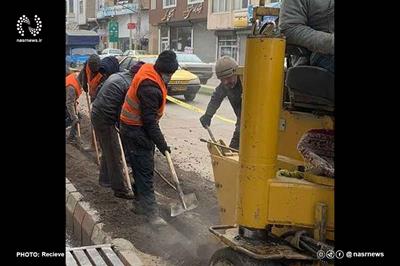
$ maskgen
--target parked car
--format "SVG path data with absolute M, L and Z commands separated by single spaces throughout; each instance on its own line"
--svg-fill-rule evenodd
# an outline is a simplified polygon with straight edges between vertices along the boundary
M 70 55 L 67 55 L 66 58 L 66 62 L 70 67 L 77 68 L 81 68 L 83 65 L 88 59 L 92 54 L 97 54 L 95 49 L 91 48 L 72 48 L 70 51 Z
M 190 54 L 186 53 L 176 52 L 177 58 L 179 64 L 182 68 L 183 69 L 187 70 L 196 75 L 199 77 L 201 84 L 206 84 L 208 80 L 212 77 L 213 73 L 212 67 L 210 64 L 202 62 L 202 61 L 198 56 L 194 54 Z
M 102 59 L 108 56 L 121 56 L 123 54 L 122 50 L 118 49 L 111 48 L 107 48 L 102 51 L 100 56 L 98 56 Z
M 96 48 L 99 44 L 100 38 L 97 32 L 93 31 L 85 30 L 66 30 L 66 43 L 65 47 L 66 55 L 66 62 L 69 67 L 77 68 L 81 68 L 83 65 L 92 54 L 97 54 Z
M 148 54 L 148 52 L 144 50 L 127 50 L 125 51 L 124 51 L 122 55 L 118 56 L 116 56 L 119 61 L 121 61 L 127 56 L 137 56 L 144 55 Z
M 192 73 L 186 70 L 178 69 L 172 76 L 170 81 L 167 86 L 168 90 L 168 95 L 184 95 L 186 101 L 193 101 L 197 94 L 200 88 L 200 81 L 198 77 Z M 140 56 L 128 56 L 120 62 L 120 71 L 128 70 L 133 65 L 140 61 L 148 63 L 154 64 L 158 56 L 156 55 L 142 55 Z
M 135 56 L 146 55 L 149 53 L 145 50 L 126 50 L 123 54 L 123 56 Z

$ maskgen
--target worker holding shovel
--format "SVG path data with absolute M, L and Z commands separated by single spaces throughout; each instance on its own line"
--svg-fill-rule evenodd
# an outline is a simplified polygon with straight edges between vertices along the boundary
M 164 51 L 158 57 L 155 64 L 143 64 L 133 80 L 127 93 L 122 109 L 120 119 L 121 124 L 120 127 L 122 139 L 127 151 L 135 179 L 134 191 L 135 195 L 134 206 L 134 213 L 141 215 L 146 215 L 150 223 L 157 226 L 167 224 L 159 215 L 159 212 L 155 197 L 153 182 L 154 168 L 154 151 L 156 146 L 164 156 L 171 151 L 167 144 L 159 126 L 159 120 L 162 116 L 166 106 L 167 86 L 173 74 L 178 68 L 178 63 L 176 58 L 176 54 L 172 51 Z
M 240 80 L 237 74 L 238 65 L 236 61 L 231 57 L 227 56 L 223 56 L 217 60 L 215 68 L 216 76 L 222 82 L 216 88 L 214 92 L 211 97 L 210 101 L 207 107 L 205 114 L 201 116 L 200 121 L 203 127 L 207 129 L 210 126 L 212 118 L 220 106 L 224 98 L 228 97 L 230 103 L 235 113 L 237 120 L 232 138 L 229 147 L 236 149 L 239 149 L 240 139 L 240 123 L 241 113 L 242 91 L 242 85 Z
M 119 118 L 123 102 L 126 94 L 131 83 L 132 79 L 143 63 L 139 62 L 130 69 L 130 71 L 116 73 L 110 76 L 104 83 L 99 91 L 95 100 L 92 105 L 91 114 L 91 118 L 93 126 L 99 141 L 102 152 L 100 164 L 100 174 L 99 181 L 101 186 L 111 186 L 114 192 L 114 196 L 126 199 L 133 199 L 134 195 L 132 191 L 130 178 L 128 172 L 122 145 L 120 142 L 120 137 L 116 126 L 119 122 Z
M 82 89 L 78 81 L 76 73 L 70 73 L 66 78 L 66 122 L 67 126 L 71 125 L 70 133 L 67 139 L 67 143 L 81 145 L 81 141 L 79 131 L 79 119 L 77 107 L 77 100 L 82 93 Z M 78 136 L 76 135 L 78 131 Z

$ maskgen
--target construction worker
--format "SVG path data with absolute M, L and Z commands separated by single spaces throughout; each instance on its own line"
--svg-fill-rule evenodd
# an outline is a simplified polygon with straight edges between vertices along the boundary
M 283 0 L 281 5 L 279 19 L 279 27 L 281 31 L 286 37 L 287 44 L 297 45 L 308 49 L 311 53 L 310 57 L 294 58 L 294 65 L 304 64 L 308 64 L 325 68 L 334 74 L 334 0 Z
M 129 71 L 112 74 L 104 83 L 99 90 L 97 96 L 92 105 L 91 116 L 91 121 L 99 141 L 102 152 L 100 164 L 100 170 L 99 181 L 100 185 L 107 187 L 111 186 L 114 192 L 114 196 L 126 199 L 133 199 L 133 193 L 130 189 L 124 178 L 121 153 L 116 126 L 118 123 L 121 110 L 125 97 L 133 77 L 144 62 L 140 62 L 132 67 Z
M 163 225 L 167 223 L 159 216 L 159 212 L 154 193 L 153 179 L 154 171 L 154 151 L 156 146 L 164 156 L 166 151 L 171 152 L 170 148 L 167 144 L 159 126 L 159 120 L 162 116 L 166 105 L 167 87 L 172 75 L 178 68 L 178 64 L 175 52 L 167 50 L 162 52 L 158 57 L 155 64 L 143 64 L 133 79 L 125 99 L 122 109 L 120 118 L 121 122 L 120 127 L 121 136 L 127 151 L 135 180 L 133 188 L 135 196 L 134 205 L 134 213 L 141 215 L 146 215 L 151 224 L 158 225 Z
M 81 85 L 82 83 L 82 88 L 85 92 L 89 92 L 90 97 L 94 97 L 95 96 L 95 92 L 102 79 L 102 75 L 99 71 L 101 61 L 100 57 L 96 54 L 92 54 L 89 58 L 83 67 L 79 74 L 78 79 L 80 83 Z
M 77 132 L 77 127 L 79 122 L 79 118 L 77 108 L 77 100 L 82 93 L 82 89 L 80 84 L 77 78 L 77 74 L 75 73 L 68 74 L 69 70 L 65 73 L 67 74 L 66 79 L 66 126 L 71 125 L 71 130 L 66 142 L 73 144 L 81 144 L 81 140 L 76 136 Z
M 203 127 L 206 128 L 210 126 L 212 118 L 221 104 L 224 98 L 227 96 L 234 111 L 236 115 L 237 119 L 234 132 L 229 146 L 235 149 L 239 149 L 240 137 L 240 117 L 241 113 L 242 91 L 242 85 L 240 79 L 236 73 L 238 66 L 237 62 L 231 57 L 227 56 L 223 56 L 217 60 L 215 68 L 216 76 L 221 82 L 216 88 L 212 95 L 207 107 L 206 111 L 204 115 L 200 117 L 200 121 Z

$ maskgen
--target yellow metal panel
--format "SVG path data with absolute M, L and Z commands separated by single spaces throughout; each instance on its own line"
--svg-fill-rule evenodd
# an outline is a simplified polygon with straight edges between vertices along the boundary
M 277 179 L 271 179 L 269 183 L 269 198 L 268 219 L 268 223 L 294 226 L 310 228 L 314 228 L 315 222 L 315 208 L 318 202 L 327 204 L 327 231 L 333 232 L 334 228 L 334 188 L 332 187 L 314 184 L 307 181 L 284 177 Z
M 284 110 L 281 113 L 280 120 L 278 152 L 281 155 L 287 156 L 291 158 L 299 160 L 303 160 L 300 154 L 297 150 L 297 145 L 300 139 L 304 133 L 311 129 L 319 128 L 320 129 L 333 129 L 333 120 L 328 116 L 317 116 L 309 113 L 291 112 Z
M 239 170 L 239 159 L 238 155 L 234 156 L 224 157 L 213 155 L 211 155 L 212 164 L 213 168 L 215 183 L 220 214 L 220 220 L 221 224 L 227 224 L 232 225 L 237 223 L 236 215 L 237 207 L 238 190 Z
M 244 87 L 241 120 L 240 155 L 239 190 L 238 223 L 242 226 L 259 229 L 264 229 L 267 224 L 268 197 L 268 179 L 275 177 L 275 173 L 278 144 L 278 125 L 280 114 L 283 78 L 283 71 L 285 47 L 285 40 L 281 38 L 257 37 L 247 37 L 244 77 Z

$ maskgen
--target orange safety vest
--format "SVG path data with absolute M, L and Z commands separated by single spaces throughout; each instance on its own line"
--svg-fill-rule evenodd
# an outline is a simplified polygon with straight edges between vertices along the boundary
M 92 73 L 87 63 L 85 70 L 87 80 L 89 88 L 88 87 L 89 95 L 92 97 L 94 97 L 96 93 L 97 88 L 100 83 L 103 76 L 101 73 L 97 73 L 94 77 L 92 77 Z
M 135 125 L 142 126 L 143 124 L 141 117 L 140 105 L 140 101 L 137 97 L 137 91 L 141 84 L 144 80 L 148 79 L 156 83 L 160 89 L 162 93 L 163 100 L 161 105 L 158 111 L 158 115 L 157 120 L 158 120 L 162 117 L 165 107 L 166 103 L 167 89 L 164 82 L 161 77 L 156 71 L 153 64 L 143 64 L 133 79 L 126 95 L 124 103 L 122 107 L 120 118 L 122 122 L 128 125 Z
M 80 98 L 79 97 L 82 93 L 82 89 L 80 85 L 80 84 L 77 79 L 77 75 L 76 73 L 72 73 L 66 77 L 66 87 L 71 86 L 74 88 L 76 95 L 76 99 Z

